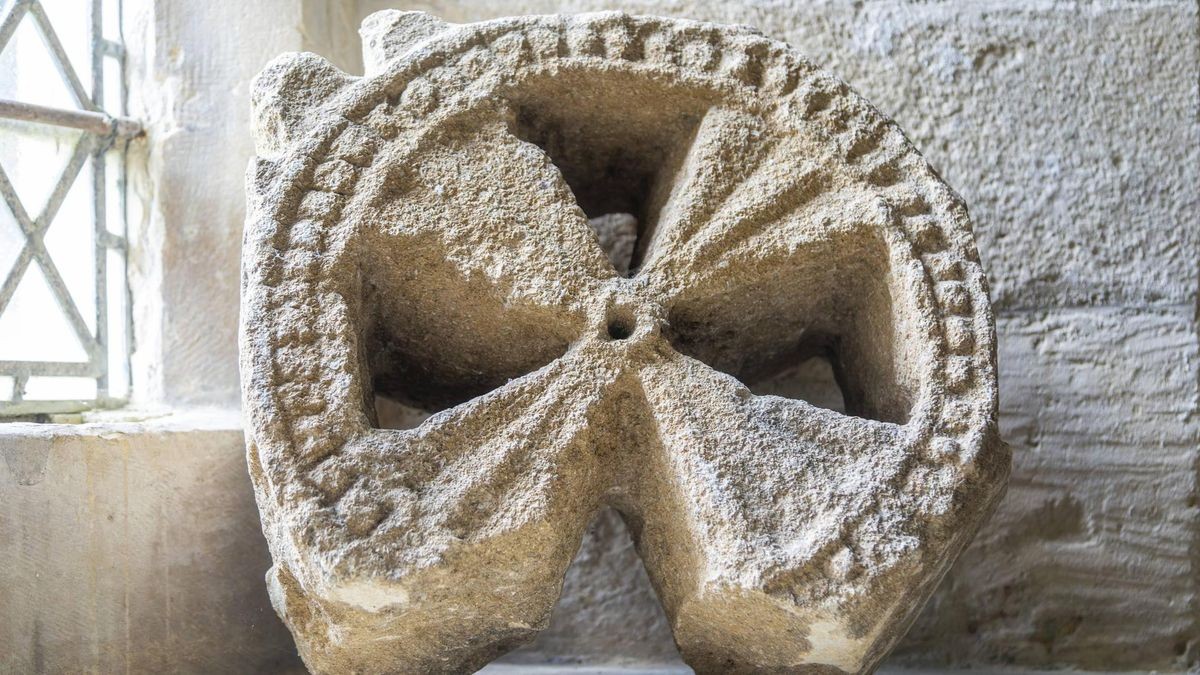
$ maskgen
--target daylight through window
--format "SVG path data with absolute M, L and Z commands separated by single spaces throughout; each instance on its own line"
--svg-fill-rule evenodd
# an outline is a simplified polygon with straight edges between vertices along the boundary
M 4 0 L 0 23 L 0 417 L 7 418 L 118 405 L 129 396 L 130 313 L 126 279 L 125 148 L 129 139 L 142 132 L 138 122 L 126 118 L 119 0 Z

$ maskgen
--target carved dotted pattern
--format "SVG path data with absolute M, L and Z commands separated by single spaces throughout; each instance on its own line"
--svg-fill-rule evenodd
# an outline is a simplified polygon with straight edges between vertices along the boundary
M 940 346 L 940 381 L 935 383 L 932 407 L 913 419 L 933 420 L 918 440 L 923 452 L 904 489 L 918 495 L 924 475 L 951 470 L 956 486 L 969 481 L 994 411 L 990 314 L 985 283 L 962 202 L 946 187 L 895 126 L 840 81 L 824 73 L 783 45 L 753 34 L 686 22 L 601 15 L 571 20 L 547 18 L 536 24 L 496 21 L 480 29 L 446 36 L 438 46 L 387 74 L 352 85 L 340 98 L 341 117 L 316 129 L 268 180 L 279 181 L 286 193 L 261 227 L 260 244 L 270 245 L 285 262 L 279 273 L 260 273 L 262 316 L 288 314 L 299 320 L 273 322 L 275 326 L 307 326 L 299 333 L 274 330 L 255 351 L 271 360 L 272 381 L 260 414 L 272 417 L 256 423 L 292 451 L 301 474 L 310 474 L 368 424 L 356 406 L 329 399 L 339 378 L 357 379 L 357 365 L 334 334 L 346 335 L 345 318 L 327 304 L 322 271 L 336 264 L 340 242 L 334 238 L 343 210 L 378 157 L 400 131 L 435 127 L 463 106 L 459 98 L 442 98 L 440 92 L 469 97 L 469 77 L 504 69 L 510 72 L 559 60 L 577 63 L 600 61 L 684 69 L 685 78 L 703 72 L 707 86 L 750 92 L 782 115 L 800 118 L 808 130 L 823 134 L 866 184 L 873 186 L 925 274 L 928 293 L 940 318 L 939 334 L 929 336 Z M 277 503 L 306 497 L 327 504 L 340 498 L 349 485 L 318 487 L 312 480 L 286 481 L 287 467 L 266 467 L 285 487 L 274 491 Z M 945 501 L 927 506 L 931 518 L 949 509 Z M 320 350 L 322 359 L 301 358 L 302 351 Z M 281 420 L 292 420 L 288 429 L 272 427 Z M 415 145 L 415 134 L 406 133 L 403 141 Z

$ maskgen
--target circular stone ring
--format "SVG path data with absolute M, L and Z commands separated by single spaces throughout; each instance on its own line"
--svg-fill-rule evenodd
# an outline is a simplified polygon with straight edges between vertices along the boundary
M 599 508 L 615 507 L 627 522 L 685 660 L 699 672 L 857 672 L 872 669 L 899 637 L 1004 490 L 1010 457 L 996 430 L 995 328 L 965 206 L 891 122 L 842 83 L 781 44 L 745 28 L 608 13 L 511 19 L 455 26 L 421 13 L 383 12 L 364 25 L 368 74 L 353 79 L 312 54 L 288 54 L 272 62 L 254 83 L 258 157 L 249 168 L 250 211 L 245 236 L 241 349 L 250 468 L 274 562 L 269 578 L 273 601 L 314 672 L 467 672 L 532 638 L 546 623 L 585 528 Z M 845 401 L 839 410 L 763 392 L 759 384 L 815 356 L 828 360 Z M 431 415 L 410 429 L 384 428 L 383 403 Z

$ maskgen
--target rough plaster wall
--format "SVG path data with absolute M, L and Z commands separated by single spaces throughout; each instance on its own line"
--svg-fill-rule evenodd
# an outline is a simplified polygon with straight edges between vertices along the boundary
M 235 414 L 214 425 L 193 419 L 169 423 L 72 426 L 0 424 L 0 625 L 0 673 L 217 673 L 282 672 L 299 666 L 289 635 L 270 607 L 262 576 L 270 561 L 261 532 L 244 458 L 244 443 Z
M 1005 368 L 1001 396 L 1002 426 L 1016 458 L 1007 500 L 959 563 L 909 638 L 901 661 L 975 663 L 1069 664 L 1094 669 L 1196 666 L 1197 521 L 1195 509 L 1197 341 L 1193 309 L 1168 308 L 1070 308 L 1012 313 L 999 319 L 1000 357 Z
M 513 14 L 615 9 L 750 24 L 791 44 L 846 80 L 894 118 L 970 205 L 998 313 L 1002 428 L 1015 453 L 1012 488 L 1000 511 L 954 570 L 893 660 L 929 664 L 1071 665 L 1094 668 L 1166 668 L 1198 663 L 1198 517 L 1196 497 L 1199 437 L 1197 332 L 1200 151 L 1197 122 L 1198 26 L 1196 2 L 930 2 L 772 1 L 437 0 L 398 4 L 460 22 Z M 670 653 L 669 637 L 618 521 L 605 515 L 585 543 L 552 627 L 520 660 L 588 656 L 656 659 Z M 397 4 L 362 0 L 361 15 Z

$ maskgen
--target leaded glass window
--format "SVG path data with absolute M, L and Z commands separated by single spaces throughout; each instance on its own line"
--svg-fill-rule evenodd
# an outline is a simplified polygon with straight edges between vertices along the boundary
M 0 213 L 0 417 L 23 416 L 119 405 L 129 396 L 130 314 L 126 270 L 125 150 L 129 139 L 140 134 L 140 125 L 126 116 L 119 0 L 0 0 Z

